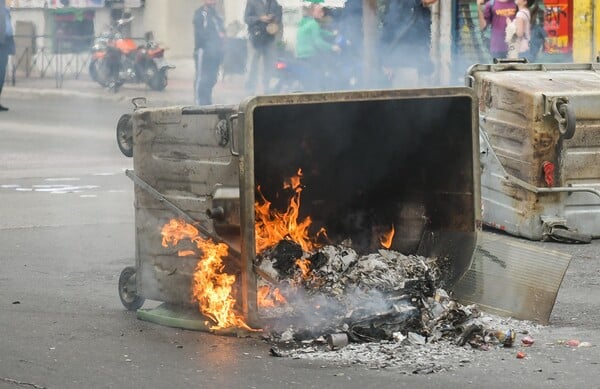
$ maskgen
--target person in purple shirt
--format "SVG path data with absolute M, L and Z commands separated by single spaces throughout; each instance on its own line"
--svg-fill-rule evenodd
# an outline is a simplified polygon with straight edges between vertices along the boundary
M 493 0 L 486 2 L 488 0 L 477 0 L 478 8 L 478 13 L 480 28 L 482 31 L 491 25 L 490 44 L 490 53 L 493 58 L 503 59 L 507 57 L 508 47 L 505 40 L 507 21 L 513 20 L 517 12 L 517 8 L 514 0 Z

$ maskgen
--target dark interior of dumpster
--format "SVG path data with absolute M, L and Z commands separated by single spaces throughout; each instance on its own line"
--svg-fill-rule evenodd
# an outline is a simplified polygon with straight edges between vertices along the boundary
M 302 169 L 302 192 L 300 218 L 311 216 L 314 231 L 326 227 L 329 243 L 336 244 L 349 239 L 358 251 L 367 252 L 376 249 L 373 236 L 376 232 L 394 225 L 396 230 L 391 248 L 406 253 L 453 255 L 452 250 L 462 250 L 463 239 L 472 239 L 475 226 L 475 190 L 471 98 L 463 96 L 437 97 L 258 106 L 253 111 L 254 183 L 276 208 L 285 209 L 289 197 L 282 188 L 282 182 Z M 441 248 L 431 240 L 444 241 L 442 252 L 431 252 Z

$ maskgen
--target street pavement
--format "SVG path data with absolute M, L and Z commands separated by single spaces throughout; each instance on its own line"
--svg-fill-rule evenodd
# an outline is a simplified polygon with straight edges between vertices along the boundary
M 168 72 L 168 84 L 165 90 L 160 92 L 151 90 L 144 84 L 125 83 L 115 94 L 92 80 L 85 69 L 76 79 L 74 74 L 68 73 L 60 79 L 53 72 L 49 72 L 42 78 L 37 74 L 26 77 L 24 72 L 17 71 L 14 84 L 11 76 L 7 76 L 5 87 L 2 93 L 2 98 L 17 97 L 28 98 L 26 97 L 45 96 L 58 97 L 67 95 L 82 98 L 92 98 L 119 101 L 129 101 L 135 97 L 147 97 L 149 106 L 182 105 L 190 105 L 194 103 L 193 87 L 195 74 L 193 59 L 169 59 L 169 62 L 176 67 Z M 213 104 L 238 104 L 248 95 L 243 87 L 244 83 L 244 76 L 237 74 L 221 75 L 213 91 Z

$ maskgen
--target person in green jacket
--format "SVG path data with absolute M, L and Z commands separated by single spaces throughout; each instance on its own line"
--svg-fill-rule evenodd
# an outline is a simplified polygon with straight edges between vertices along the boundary
M 340 52 L 340 47 L 330 42 L 335 37 L 333 33 L 322 28 L 318 21 L 324 17 L 324 7 L 317 2 L 311 2 L 311 4 L 304 7 L 304 15 L 299 24 L 297 34 L 295 53 L 297 58 L 304 63 L 308 74 L 304 83 L 305 88 L 311 90 L 316 90 L 321 84 L 320 70 L 323 66 L 323 63 L 327 61 L 327 56 L 334 52 Z

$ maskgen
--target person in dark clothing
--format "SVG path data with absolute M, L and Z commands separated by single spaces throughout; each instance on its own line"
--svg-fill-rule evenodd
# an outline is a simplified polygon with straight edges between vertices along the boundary
M 416 69 L 418 78 L 429 76 L 433 71 L 433 64 L 430 57 L 431 37 L 431 12 L 429 7 L 438 0 L 390 0 L 384 13 L 380 38 L 380 62 L 387 80 L 395 87 L 407 80 L 402 80 L 401 69 L 410 68 Z M 419 80 L 422 84 L 425 80 Z
M 261 76 L 263 85 L 263 91 L 268 92 L 272 71 L 275 65 L 276 45 L 276 36 L 280 34 L 282 27 L 282 8 L 277 0 L 247 0 L 244 16 L 244 20 L 248 27 L 249 38 L 251 45 L 251 50 L 250 65 L 247 76 L 246 89 L 252 93 L 255 93 L 256 82 L 259 77 L 258 68 L 259 63 L 262 58 L 262 72 Z
M 15 52 L 14 37 L 9 8 L 5 6 L 5 0 L 0 0 L 0 97 L 4 86 L 7 64 L 9 55 L 13 55 Z M 0 112 L 8 111 L 7 107 L 0 105 Z
M 201 105 L 207 105 L 212 104 L 212 91 L 217 80 L 219 68 L 224 56 L 224 44 L 225 32 L 223 20 L 218 14 L 215 7 L 216 0 L 203 0 L 203 5 L 196 10 L 194 16 L 193 20 L 195 44 L 194 55 L 196 67 L 195 94 L 196 104 Z

